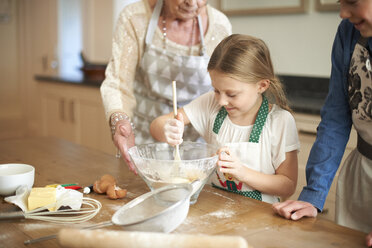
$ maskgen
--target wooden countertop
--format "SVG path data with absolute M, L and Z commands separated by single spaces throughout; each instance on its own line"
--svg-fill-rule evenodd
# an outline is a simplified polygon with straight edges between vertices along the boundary
M 365 233 L 340 226 L 326 220 L 311 218 L 306 218 L 296 222 L 283 219 L 272 212 L 271 205 L 214 188 L 206 184 L 200 195 L 196 204 L 191 205 L 187 219 L 174 231 L 175 233 L 240 235 L 244 237 L 250 245 L 256 248 L 275 247 L 364 247 Z M 100 201 L 103 206 L 100 212 L 94 218 L 83 224 L 75 225 L 74 228 L 110 220 L 113 213 L 126 203 L 135 198 L 149 191 L 142 179 L 129 171 L 124 162 L 110 155 L 65 141 L 52 138 L 28 138 L 26 139 L 9 139 L 0 141 L 0 164 L 7 163 L 25 163 L 33 165 L 36 169 L 34 186 L 44 186 L 48 184 L 77 182 L 81 185 L 89 185 L 104 174 L 109 173 L 116 177 L 120 186 L 129 190 L 126 198 L 119 200 L 109 200 L 106 196 L 93 193 L 88 196 Z M 27 220 L 14 220 L 0 221 L 0 247 L 25 247 L 23 243 L 26 240 L 56 233 L 59 229 L 69 227 L 68 225 L 61 225 L 35 220 L 25 219 Z M 27 247 L 60 247 L 55 239 L 30 245 Z M 16 207 L 7 203 L 0 196 L 0 211 L 16 211 Z M 119 230 L 124 230 L 120 227 L 113 226 L 106 229 Z

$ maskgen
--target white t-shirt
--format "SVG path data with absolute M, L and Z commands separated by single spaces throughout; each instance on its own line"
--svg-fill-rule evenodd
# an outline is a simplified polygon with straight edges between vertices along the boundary
M 228 114 L 222 124 L 218 134 L 213 132 L 213 127 L 215 119 L 221 107 L 215 99 L 214 92 L 208 92 L 184 106 L 184 110 L 191 123 L 198 133 L 205 139 L 207 143 L 216 144 L 220 147 L 224 146 L 228 146 L 233 153 L 238 156 L 247 167 L 266 174 L 275 174 L 275 171 L 285 159 L 286 153 L 295 150 L 299 150 L 300 146 L 295 121 L 291 113 L 274 104 L 270 112 L 269 112 L 258 143 L 254 143 L 248 142 L 253 125 L 247 126 L 239 126 L 230 121 Z M 270 203 L 278 201 L 276 197 L 263 194 L 262 200 Z M 223 186 L 218 179 L 217 174 L 212 176 L 211 181 L 216 185 Z M 239 191 L 250 191 L 252 190 L 248 185 L 243 184 Z M 222 173 L 218 173 L 221 179 L 225 177 Z M 235 179 L 238 186 L 240 183 Z

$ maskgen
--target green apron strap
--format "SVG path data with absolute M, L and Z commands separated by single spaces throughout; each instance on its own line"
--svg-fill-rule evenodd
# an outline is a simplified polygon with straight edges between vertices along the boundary
M 259 110 L 258 115 L 253 126 L 249 139 L 249 142 L 256 143 L 258 143 L 259 139 L 269 111 L 269 108 L 268 101 L 264 95 L 263 97 L 263 101 L 261 105 Z M 223 122 L 226 117 L 228 113 L 224 107 L 221 107 L 221 108 L 218 113 L 214 122 L 213 128 L 213 132 L 217 134 L 218 134 Z
M 249 142 L 256 143 L 260 142 L 259 141 L 260 135 L 267 118 L 269 107 L 268 102 L 265 96 L 263 96 L 263 101 L 261 105 L 256 119 L 249 138 Z
M 214 122 L 213 128 L 213 132 L 217 134 L 218 134 L 219 131 L 221 127 L 224 120 L 228 114 L 228 113 L 224 107 L 221 107 L 221 108 L 218 113 Z

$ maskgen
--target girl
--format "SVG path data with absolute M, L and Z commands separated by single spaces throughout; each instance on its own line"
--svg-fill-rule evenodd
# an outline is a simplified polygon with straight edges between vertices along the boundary
M 151 124 L 150 131 L 155 139 L 174 145 L 182 143 L 183 126 L 191 123 L 201 136 L 209 143 L 217 144 L 222 147 L 219 151 L 218 169 L 211 179 L 213 186 L 259 200 L 271 203 L 278 201 L 278 197 L 287 197 L 294 193 L 297 181 L 297 151 L 300 147 L 294 119 L 291 114 L 280 81 L 275 77 L 269 52 L 264 42 L 259 39 L 245 35 L 234 34 L 224 39 L 215 49 L 208 64 L 208 68 L 212 81 L 214 92 L 208 92 L 180 109 L 177 119 L 173 119 L 173 113 L 156 118 Z M 275 100 L 277 104 L 269 104 L 268 99 Z

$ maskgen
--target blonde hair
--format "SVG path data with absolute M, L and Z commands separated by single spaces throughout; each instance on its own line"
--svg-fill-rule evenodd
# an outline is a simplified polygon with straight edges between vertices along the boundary
M 216 70 L 242 82 L 252 83 L 256 83 L 262 80 L 269 80 L 270 84 L 268 89 L 265 93 L 270 102 L 274 102 L 284 109 L 292 112 L 288 104 L 288 101 L 285 95 L 282 84 L 279 79 L 275 76 L 269 50 L 265 43 L 260 39 L 247 35 L 237 34 L 233 34 L 222 40 L 213 52 L 208 65 L 208 70 Z

